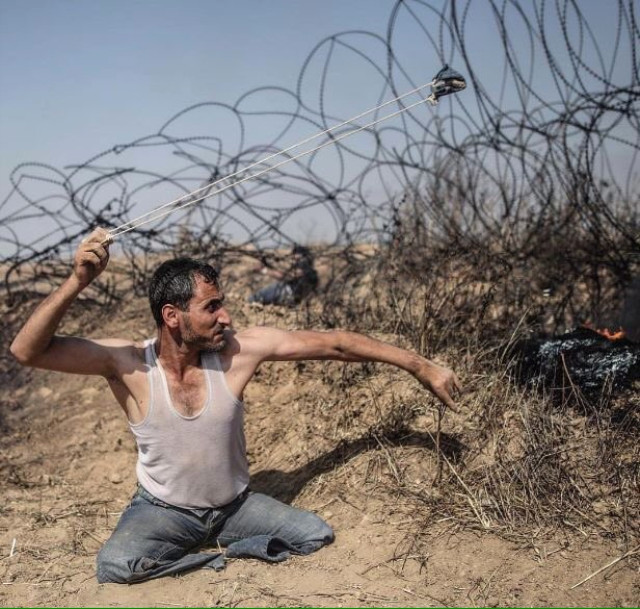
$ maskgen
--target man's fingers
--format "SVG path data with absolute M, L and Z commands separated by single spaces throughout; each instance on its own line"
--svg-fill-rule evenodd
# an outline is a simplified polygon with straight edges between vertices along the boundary
M 106 230 L 102 228 L 97 228 L 89 235 L 82 240 L 82 244 L 94 243 L 103 246 L 108 246 L 112 241 L 112 237 L 110 233 Z
M 452 392 L 445 386 L 440 390 L 436 393 L 436 397 L 449 409 L 456 413 L 458 412 L 458 410 L 453 399 Z
M 98 228 L 82 240 L 79 250 L 87 252 L 92 252 L 102 260 L 106 260 L 109 256 L 108 247 L 111 241 L 111 235 L 104 229 Z
M 445 401 L 445 403 L 446 407 L 453 412 L 457 414 L 459 413 L 459 411 L 452 399 L 449 399 Z
M 104 228 L 97 228 L 84 238 L 78 246 L 74 258 L 74 271 L 82 286 L 86 286 L 102 272 L 106 268 L 109 261 L 109 255 L 108 246 L 111 240 L 110 234 Z
M 442 402 L 455 413 L 460 412 L 455 402 L 454 399 L 459 398 L 463 392 L 463 388 L 462 384 L 456 375 L 452 374 L 448 382 L 444 385 L 443 390 L 439 396 Z
M 84 252 L 80 258 L 80 263 L 83 264 L 98 267 L 102 265 L 103 259 L 93 250 Z
M 108 252 L 104 248 L 100 247 L 93 246 L 85 250 L 81 257 L 81 261 L 96 265 L 101 265 L 107 261 L 109 257 Z
M 454 399 L 462 393 L 463 389 L 462 385 L 456 374 L 452 370 L 428 361 L 429 365 L 422 369 L 416 376 L 423 384 L 428 389 L 442 402 L 442 404 L 456 413 L 458 412 Z
M 95 254 L 99 257 L 101 261 L 103 261 L 108 258 L 109 254 L 107 250 L 104 247 L 100 246 L 98 247 L 94 247 L 90 249 L 91 252 Z

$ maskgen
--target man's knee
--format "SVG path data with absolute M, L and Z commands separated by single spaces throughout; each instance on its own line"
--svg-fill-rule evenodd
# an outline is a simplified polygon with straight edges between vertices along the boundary
M 98 583 L 127 583 L 125 578 L 126 574 L 125 561 L 117 558 L 111 551 L 108 544 L 105 544 L 100 550 L 97 557 L 96 566 L 97 566 L 96 575 Z
M 99 583 L 110 583 L 129 584 L 142 581 L 148 577 L 144 574 L 154 565 L 154 561 L 149 558 L 137 558 L 124 556 L 115 549 L 107 542 L 98 553 L 97 560 L 97 571 L 96 575 Z
M 305 539 L 299 545 L 299 550 L 304 554 L 312 553 L 333 542 L 334 538 L 334 532 L 331 526 L 316 514 L 308 512 L 308 521 L 305 527 Z
M 316 539 L 323 540 L 326 544 L 331 543 L 334 539 L 334 532 L 332 527 L 328 523 L 318 516 L 316 516 L 317 520 L 316 535 L 317 535 Z

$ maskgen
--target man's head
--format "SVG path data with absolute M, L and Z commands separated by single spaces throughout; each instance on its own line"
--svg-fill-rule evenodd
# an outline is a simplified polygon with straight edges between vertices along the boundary
M 312 263 L 313 259 L 313 254 L 309 248 L 298 244 L 295 244 L 292 248 L 291 252 L 294 257 L 298 259 L 303 259 Z
M 224 297 L 220 288 L 218 273 L 212 266 L 205 262 L 188 258 L 179 258 L 167 261 L 160 265 L 151 278 L 149 289 L 149 300 L 152 313 L 158 328 L 165 326 L 179 334 L 182 341 L 203 349 L 219 350 L 224 347 L 222 332 L 232 321 L 223 307 Z

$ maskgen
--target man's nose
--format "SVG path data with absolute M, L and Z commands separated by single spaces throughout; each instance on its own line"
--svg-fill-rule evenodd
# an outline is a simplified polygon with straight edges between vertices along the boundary
M 223 307 L 219 309 L 218 314 L 217 322 L 222 325 L 227 326 L 231 325 L 231 318 L 226 308 Z

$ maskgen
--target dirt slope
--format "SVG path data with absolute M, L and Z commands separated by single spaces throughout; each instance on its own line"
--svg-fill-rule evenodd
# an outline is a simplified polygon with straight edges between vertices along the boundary
M 409 376 L 380 366 L 365 371 L 361 365 L 317 363 L 301 365 L 277 364 L 264 367 L 247 393 L 247 438 L 254 488 L 323 515 L 336 529 L 336 543 L 309 557 L 297 557 L 277 566 L 250 560 L 231 561 L 224 572 L 201 571 L 133 586 L 98 585 L 94 577 L 95 555 L 114 527 L 135 486 L 135 449 L 124 418 L 102 379 L 66 376 L 38 371 L 9 374 L 0 392 L 2 436 L 0 444 L 0 605 L 7 606 L 607 606 L 637 606 L 640 602 L 638 563 L 635 558 L 622 560 L 578 587 L 571 587 L 625 552 L 613 539 L 572 530 L 512 541 L 450 519 L 433 523 L 424 531 L 410 489 L 431 486 L 437 461 L 429 436 L 436 428 L 428 408 L 433 402 Z M 77 307 L 64 330 L 98 336 L 146 337 L 153 332 L 144 300 L 132 298 L 106 317 L 98 309 Z M 248 308 L 239 294 L 227 293 L 239 327 L 258 322 L 294 328 L 299 322 L 298 313 Z M 421 408 L 408 429 L 393 429 L 393 408 Z M 451 437 L 472 421 L 469 412 L 445 418 L 443 431 Z M 391 482 L 402 479 L 403 494 Z M 438 488 L 433 487 L 432 499 L 438 501 Z

